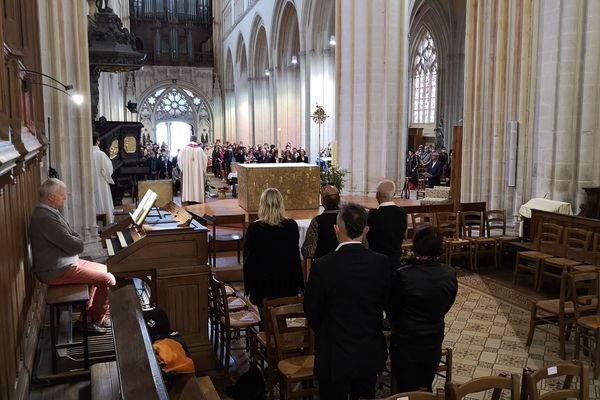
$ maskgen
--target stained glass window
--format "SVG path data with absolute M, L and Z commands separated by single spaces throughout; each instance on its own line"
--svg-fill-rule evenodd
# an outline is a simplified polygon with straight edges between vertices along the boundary
M 435 117 L 437 94 L 437 56 L 435 44 L 429 32 L 428 31 L 419 44 L 412 68 L 412 123 L 435 123 Z

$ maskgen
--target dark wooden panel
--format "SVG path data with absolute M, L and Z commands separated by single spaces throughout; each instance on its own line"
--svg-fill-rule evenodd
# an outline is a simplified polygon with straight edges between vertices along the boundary
M 111 316 L 116 353 L 121 385 L 121 394 L 123 399 L 143 399 L 147 400 L 158 399 L 169 399 L 163 382 L 160 368 L 157 363 L 133 283 L 126 280 L 123 284 L 112 287 L 109 293 L 109 300 L 111 307 Z
M 530 235 L 530 239 L 537 237 L 540 226 L 543 223 L 551 223 L 559 225 L 565 228 L 578 228 L 588 230 L 593 232 L 600 233 L 600 220 L 581 217 L 573 215 L 567 215 L 532 209 L 532 213 Z

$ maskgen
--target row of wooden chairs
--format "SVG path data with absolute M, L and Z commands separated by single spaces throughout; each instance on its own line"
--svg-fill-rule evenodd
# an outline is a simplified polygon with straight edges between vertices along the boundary
M 600 265 L 600 233 L 595 233 L 588 230 L 570 227 L 564 228 L 554 223 L 540 223 L 537 236 L 533 241 L 534 250 L 521 251 L 517 253 L 513 282 L 516 283 L 519 272 L 524 271 L 532 273 L 534 277 L 533 285 L 535 290 L 540 291 L 545 277 L 560 281 L 563 270 L 570 271 L 575 267 L 588 265 L 592 268 Z
M 589 399 L 589 366 L 574 360 L 573 363 L 564 364 L 543 368 L 536 371 L 527 368 L 523 370 L 523 380 L 517 373 L 506 376 L 482 377 L 473 379 L 463 384 L 446 383 L 444 394 L 439 393 L 413 392 L 403 393 L 390 396 L 385 400 L 460 400 L 476 393 L 492 391 L 492 400 L 499 400 L 504 392 L 513 400 L 548 400 L 572 398 L 583 400 Z M 564 377 L 562 388 L 543 393 L 539 383 L 546 379 L 554 379 Z M 577 387 L 572 388 L 574 382 Z
M 566 356 L 565 352 L 566 343 L 571 333 L 575 331 L 575 358 L 579 359 L 582 342 L 586 354 L 590 354 L 591 362 L 594 368 L 594 377 L 598 378 L 600 374 L 600 272 L 596 270 L 576 270 L 572 272 L 563 271 L 561 278 L 560 298 L 556 299 L 538 301 L 532 306 L 529 332 L 526 345 L 531 345 L 536 327 L 545 333 L 556 334 L 552 329 L 547 329 L 547 326 L 556 326 L 558 330 L 559 354 L 563 360 Z
M 265 376 L 270 399 L 274 399 L 274 386 L 279 383 L 281 399 L 295 399 L 315 395 L 318 391 L 314 384 L 314 336 L 305 318 L 303 308 L 303 297 L 298 296 L 269 300 L 264 300 L 263 315 L 263 330 L 256 333 L 255 344 L 252 355 L 262 366 Z M 442 350 L 442 361 L 438 369 L 438 375 L 450 382 L 452 374 L 452 349 L 447 348 Z M 390 379 L 385 379 L 387 385 Z
M 260 323 L 260 316 L 244 298 L 237 296 L 235 290 L 211 274 L 209 281 L 208 297 L 209 303 L 209 322 L 210 326 L 209 337 L 213 345 L 213 349 L 218 361 L 218 369 L 228 375 L 232 350 L 239 349 L 251 349 L 254 332 L 253 328 L 257 328 Z M 245 347 L 233 348 L 234 342 L 242 346 L 245 342 Z
M 470 269 L 477 271 L 480 256 L 487 253 L 493 255 L 494 263 L 496 267 L 502 262 L 502 255 L 505 243 L 521 240 L 517 236 L 506 235 L 506 215 L 505 210 L 490 210 L 486 211 L 441 212 L 433 213 L 416 213 L 410 214 L 412 231 L 421 226 L 428 225 L 438 227 L 444 237 L 444 254 L 446 262 L 451 265 L 456 257 L 467 257 Z M 413 242 L 408 238 L 403 244 L 403 249 L 410 250 Z

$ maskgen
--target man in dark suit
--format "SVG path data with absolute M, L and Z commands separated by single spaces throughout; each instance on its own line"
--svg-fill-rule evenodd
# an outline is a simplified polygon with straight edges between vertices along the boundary
M 390 268 L 388 258 L 365 248 L 362 242 L 369 229 L 366 225 L 367 214 L 363 207 L 349 202 L 340 209 L 334 229 L 340 244 L 335 251 L 316 260 L 309 276 L 305 292 L 304 307 L 306 316 L 311 327 L 316 334 L 316 350 L 314 372 L 319 381 L 320 398 L 326 400 L 369 398 L 375 398 L 376 374 L 381 371 L 387 358 L 386 344 L 382 331 L 382 314 L 388 300 L 390 289 Z
M 394 182 L 390 180 L 384 180 L 378 183 L 376 197 L 379 204 L 378 209 L 369 211 L 367 224 L 369 228 L 367 239 L 370 249 L 374 251 L 390 257 L 391 267 L 398 267 L 402 251 L 401 247 L 407 227 L 407 213 L 403 208 L 396 206 L 392 200 L 396 190 Z
M 172 170 L 173 168 L 172 163 L 169 159 L 167 152 L 167 150 L 163 149 L 160 154 L 160 161 L 159 172 L 159 178 L 162 179 L 170 179 L 172 175 Z
M 428 179 L 428 188 L 432 188 L 440 185 L 440 180 L 443 170 L 443 163 L 438 160 L 439 155 L 437 151 L 434 151 L 431 156 L 431 162 L 427 166 L 427 173 L 429 174 Z

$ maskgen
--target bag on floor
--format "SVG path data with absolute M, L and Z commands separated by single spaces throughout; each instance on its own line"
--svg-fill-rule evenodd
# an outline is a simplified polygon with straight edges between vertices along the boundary
M 248 371 L 240 376 L 234 385 L 227 388 L 226 391 L 228 396 L 235 400 L 262 400 L 266 399 L 265 391 L 267 390 L 262 372 L 254 362 L 250 362 L 250 365 Z

